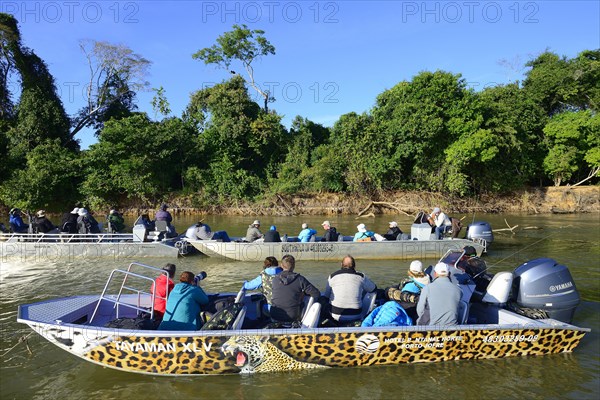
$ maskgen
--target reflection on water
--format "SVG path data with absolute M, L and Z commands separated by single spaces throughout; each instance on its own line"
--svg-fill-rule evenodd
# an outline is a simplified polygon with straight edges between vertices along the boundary
M 29 328 L 15 322 L 18 304 L 71 295 L 100 293 L 112 268 L 126 268 L 130 260 L 102 260 L 86 259 L 63 262 L 59 260 L 27 264 L 0 260 L 0 352 L 2 359 L 0 374 L 0 398 L 34 398 L 38 399 L 73 398 L 113 399 L 118 398 L 175 398 L 254 399 L 309 398 L 384 399 L 392 397 L 437 398 L 597 398 L 600 391 L 600 294 L 600 229 L 597 215 L 535 216 L 486 216 L 478 219 L 489 220 L 494 227 L 505 226 L 504 217 L 512 225 L 540 227 L 515 234 L 497 234 L 494 245 L 485 257 L 491 271 L 512 270 L 523 262 L 540 256 L 551 257 L 568 266 L 584 299 L 576 314 L 574 323 L 591 329 L 575 353 L 539 357 L 453 362 L 430 364 L 326 370 L 292 373 L 192 378 L 165 378 L 126 373 L 100 367 L 72 356 L 34 335 L 29 336 L 28 344 L 33 353 L 29 354 L 23 343 L 6 353 L 20 338 L 31 333 Z M 175 260 L 144 258 L 143 263 L 160 266 L 169 261 L 175 261 L 179 271 L 207 272 L 208 277 L 202 284 L 207 291 L 236 292 L 243 281 L 254 278 L 261 270 L 261 263 L 229 262 L 198 256 Z M 282 233 L 297 234 L 303 221 L 318 229 L 323 219 L 329 219 L 345 234 L 352 234 L 359 221 L 376 231 L 386 230 L 390 216 L 359 220 L 311 216 L 263 218 L 263 227 L 274 223 Z M 359 261 L 357 266 L 381 287 L 395 284 L 404 276 L 410 261 Z M 300 262 L 296 268 L 321 290 L 325 288 L 327 275 L 339 267 L 337 262 Z M 250 221 L 232 217 L 208 216 L 205 220 L 215 229 L 226 229 L 231 235 L 243 235 Z M 410 220 L 406 217 L 394 217 L 404 231 L 409 231 Z M 195 220 L 190 218 L 177 220 L 180 231 Z

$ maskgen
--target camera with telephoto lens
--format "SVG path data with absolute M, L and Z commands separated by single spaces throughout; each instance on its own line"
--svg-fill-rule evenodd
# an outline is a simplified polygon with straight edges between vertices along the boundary
M 201 272 L 195 276 L 194 281 L 194 285 L 198 285 L 199 282 L 207 277 L 207 275 L 205 271 L 203 271 Z

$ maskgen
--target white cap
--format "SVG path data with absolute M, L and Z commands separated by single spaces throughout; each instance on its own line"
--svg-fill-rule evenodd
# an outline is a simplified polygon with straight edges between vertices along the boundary
M 422 273 L 423 271 L 423 266 L 422 262 L 418 260 L 413 260 L 410 265 L 409 270 L 414 273 Z
M 88 214 L 88 211 L 84 208 L 80 208 L 78 211 L 78 215 L 82 216 Z
M 435 214 L 441 212 L 440 208 L 439 207 L 435 207 L 433 210 L 433 214 Z
M 442 262 L 436 264 L 434 270 L 436 274 L 441 275 L 448 275 L 448 271 L 449 272 L 447 264 L 446 264 Z
M 76 206 L 71 212 L 71 214 L 78 214 L 79 210 L 78 206 L 77 208 Z
M 332 225 L 330 223 L 330 221 L 325 221 L 320 225 L 325 226 L 327 225 L 328 226 Z
M 389 225 L 392 227 L 396 227 L 398 226 L 397 222 L 393 221 L 388 223 L 390 224 Z
M 308 228 L 308 224 L 306 223 L 302 223 L 301 227 L 303 228 L 301 229 L 306 229 Z
M 366 228 L 365 224 L 360 224 L 356 226 L 358 227 L 357 228 L 358 232 L 362 232 L 363 233 L 367 231 Z
M 255 221 L 251 224 L 254 225 L 260 225 L 260 221 L 258 220 L 253 220 Z

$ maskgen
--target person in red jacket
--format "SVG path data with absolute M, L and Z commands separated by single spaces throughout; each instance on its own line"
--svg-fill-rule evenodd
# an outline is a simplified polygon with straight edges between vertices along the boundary
M 169 293 L 173 290 L 174 286 L 173 278 L 176 271 L 176 265 L 168 263 L 161 269 L 168 272 L 169 278 L 164 274 L 159 275 L 151 286 L 151 293 L 155 293 L 154 306 L 154 320 L 162 320 L 166 307 L 166 300 Z

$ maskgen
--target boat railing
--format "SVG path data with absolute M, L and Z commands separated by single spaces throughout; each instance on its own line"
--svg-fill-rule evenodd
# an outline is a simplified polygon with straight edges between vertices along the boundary
M 126 270 L 116 269 L 112 271 L 99 298 L 89 322 L 91 325 L 103 300 L 114 304 L 112 309 L 116 309 L 116 318 L 119 318 L 119 307 L 124 307 L 136 310 L 138 314 L 150 312 L 150 318 L 154 318 L 154 311 L 153 306 L 156 298 L 166 300 L 166 298 L 161 296 L 156 296 L 156 290 L 148 291 L 147 288 L 152 287 L 155 283 L 155 276 L 162 274 L 168 276 L 168 272 L 158 268 L 140 263 L 131 262 Z M 117 296 L 107 294 L 113 280 L 121 276 L 123 278 Z M 145 289 L 138 287 L 129 286 L 128 282 L 129 278 L 137 278 L 146 284 Z M 123 295 L 127 292 L 135 294 L 137 300 L 135 304 L 122 300 Z M 142 305 L 142 296 L 150 296 L 152 306 L 148 309 Z M 169 279 L 165 279 L 165 293 L 168 293 L 168 287 Z M 142 272 L 135 272 L 131 270 L 137 267 L 141 268 Z
M 49 242 L 54 243 L 108 243 L 130 241 L 133 239 L 133 235 L 125 233 L 100 233 L 96 234 L 92 233 L 87 234 L 53 233 L 7 233 L 9 234 L 0 233 L 0 241 L 9 242 L 47 243 Z

